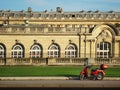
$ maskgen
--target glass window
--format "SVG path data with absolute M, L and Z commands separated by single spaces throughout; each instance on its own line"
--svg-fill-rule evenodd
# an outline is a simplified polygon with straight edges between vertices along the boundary
M 75 45 L 71 44 L 70 45 L 69 44 L 65 50 L 65 57 L 77 57 L 77 50 Z
M 101 42 L 97 44 L 97 57 L 100 58 L 109 58 L 110 54 L 110 43 L 106 42 Z
M 42 49 L 40 45 L 36 44 L 32 46 L 30 50 L 30 57 L 33 58 L 38 58 L 42 57 Z
M 60 50 L 58 45 L 57 44 L 53 44 L 49 47 L 48 52 L 48 57 L 54 57 L 52 58 L 57 57 L 58 59 L 60 52 Z
M 24 56 L 24 49 L 22 45 L 19 44 L 15 45 L 12 49 L 12 57 L 15 58 L 23 58 Z
M 5 52 L 5 48 L 1 45 L 0 46 L 0 58 L 4 58 L 5 57 L 4 52 Z

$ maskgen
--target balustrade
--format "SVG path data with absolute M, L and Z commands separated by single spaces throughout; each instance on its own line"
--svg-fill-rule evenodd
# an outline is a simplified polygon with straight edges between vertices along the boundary
M 85 61 L 86 63 L 86 58 L 10 58 L 6 59 L 6 62 L 5 59 L 1 58 L 0 59 L 0 65 L 84 65 Z M 93 64 L 96 65 L 104 64 L 111 65 L 120 65 L 120 58 L 93 58 L 93 59 L 91 62 L 91 60 L 92 59 L 88 59 L 89 64 L 91 64 L 92 61 L 92 65 Z

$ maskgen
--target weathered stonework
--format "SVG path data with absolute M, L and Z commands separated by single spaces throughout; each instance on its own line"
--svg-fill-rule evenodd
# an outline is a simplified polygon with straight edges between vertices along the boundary
M 49 58 L 47 59 L 53 63 L 57 63 L 56 58 L 89 58 L 91 59 L 102 58 L 106 59 L 111 58 L 120 58 L 120 12 L 108 11 L 110 12 L 90 11 L 83 11 L 85 10 L 78 12 L 64 12 L 61 7 L 57 7 L 57 10 L 48 12 L 49 11 L 39 12 L 32 11 L 32 9 L 28 7 L 28 11 L 5 11 L 1 10 L 0 13 L 0 50 L 1 66 L 2 64 L 2 58 L 4 63 L 4 64 L 11 65 L 15 65 L 11 63 L 10 64 L 15 57 L 19 58 L 32 58 L 32 54 L 30 54 L 31 49 L 33 45 L 39 45 L 41 49 L 40 48 L 41 55 L 40 53 L 39 58 Z M 13 50 L 13 49 L 15 45 L 20 45 L 23 49 L 22 53 L 20 57 L 19 56 L 19 52 L 18 52 L 14 50 L 19 50 L 17 49 Z M 17 52 L 17 56 L 16 53 L 12 54 L 12 52 Z M 30 66 L 32 63 L 32 61 L 30 61 Z M 54 48 L 51 47 L 53 44 Z M 70 62 L 72 63 L 72 59 Z

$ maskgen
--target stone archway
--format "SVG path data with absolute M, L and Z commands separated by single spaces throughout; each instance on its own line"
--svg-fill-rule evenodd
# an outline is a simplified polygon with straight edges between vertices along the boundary
M 108 44 L 109 42 L 109 55 L 110 53 L 109 57 L 106 58 L 108 58 L 113 56 L 114 50 L 114 44 L 116 43 L 113 42 L 116 35 L 116 33 L 113 28 L 112 28 L 108 25 L 107 25 L 101 24 L 103 25 L 99 25 L 94 28 L 92 32 L 92 34 L 96 40 L 95 43 L 96 51 L 95 49 L 96 56 L 97 58 L 97 55 L 98 51 L 101 51 L 97 49 L 101 49 L 100 48 L 98 48 L 98 46 L 100 43 L 104 43 L 103 44 L 107 42 Z M 105 53 L 105 49 L 101 50 L 104 51 Z
M 117 35 L 116 34 L 115 30 L 111 27 L 107 25 L 101 24 L 103 25 L 98 25 L 93 29 L 92 34 L 94 37 L 98 37 L 100 33 L 101 34 L 106 34 L 104 33 L 108 34 L 113 37 Z

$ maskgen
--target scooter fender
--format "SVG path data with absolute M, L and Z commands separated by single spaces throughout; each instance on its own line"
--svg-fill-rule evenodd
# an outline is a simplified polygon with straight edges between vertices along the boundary
M 105 72 L 102 70 L 98 70 L 98 73 L 103 73 L 101 74 L 105 75 Z
M 84 71 L 81 71 L 80 74 L 84 74 Z

